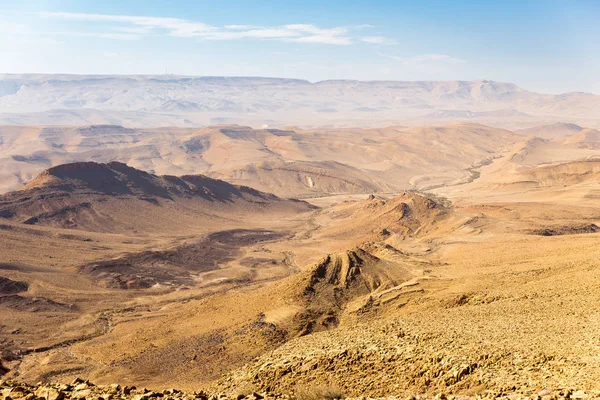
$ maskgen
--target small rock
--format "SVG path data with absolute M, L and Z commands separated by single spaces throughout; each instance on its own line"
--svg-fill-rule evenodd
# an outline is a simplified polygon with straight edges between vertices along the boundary
M 91 396 L 91 390 L 89 389 L 85 389 L 83 390 L 75 391 L 71 394 L 71 398 L 78 399 L 85 399 Z
M 110 390 L 115 391 L 119 391 L 121 390 L 121 386 L 118 384 L 113 384 L 109 385 Z
M 583 390 L 579 390 L 572 393 L 571 396 L 572 399 L 584 399 L 589 397 Z
M 539 392 L 538 393 L 537 395 L 541 397 L 544 396 L 550 395 L 552 394 L 552 390 L 548 388 L 545 389 Z
M 11 394 L 20 393 L 25 393 L 25 388 L 24 388 L 21 386 L 16 386 L 12 388 L 10 392 Z
M 130 395 L 132 391 L 136 389 L 136 387 L 134 386 L 125 386 L 123 389 L 123 394 L 128 395 Z
M 41 387 L 35 391 L 35 395 L 39 398 L 42 398 L 46 400 L 63 400 L 65 396 L 63 392 L 52 388 L 42 387 Z

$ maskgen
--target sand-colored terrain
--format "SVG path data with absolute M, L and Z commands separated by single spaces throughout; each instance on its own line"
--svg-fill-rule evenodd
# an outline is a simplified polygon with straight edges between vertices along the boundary
M 407 189 L 420 189 L 469 179 L 471 175 L 466 169 L 474 165 L 487 162 L 499 152 L 523 137 L 509 131 L 471 124 L 451 124 L 453 125 L 410 128 L 398 126 L 375 129 L 256 129 L 240 126 L 217 126 L 198 129 L 186 128 L 130 129 L 117 126 L 55 127 L 28 127 L 0 126 L 0 134 L 3 138 L 0 148 L 0 191 L 16 190 L 30 181 L 43 170 L 63 163 L 92 161 L 101 162 L 119 161 L 139 169 L 162 175 L 204 174 L 236 184 L 246 185 L 285 197 L 310 197 L 334 194 L 392 192 Z
M 256 392 L 305 397 L 323 388 L 349 397 L 433 394 L 480 396 L 592 396 L 600 390 L 599 325 L 600 162 L 595 131 L 586 128 L 557 131 L 557 126 L 539 127 L 539 137 L 465 123 L 443 127 L 269 131 L 237 127 L 215 127 L 168 134 L 174 144 L 171 161 L 182 155 L 181 165 L 192 165 L 180 143 L 188 143 L 206 176 L 187 176 L 194 170 L 163 177 L 133 168 L 139 163 L 170 159 L 163 155 L 147 159 L 130 146 L 131 164 L 78 163 L 49 168 L 20 189 L 0 196 L 0 338 L 3 379 L 67 383 L 80 376 L 100 384 L 137 385 L 160 391 L 171 387 L 234 396 Z M 25 145 L 24 137 L 36 142 L 44 128 L 21 128 L 1 151 Z M 140 131 L 139 143 L 152 140 L 149 131 L 164 139 L 166 130 Z M 59 128 L 55 144 L 81 134 Z M 291 192 L 305 201 L 274 195 Z M 81 145 L 72 143 L 69 153 L 78 154 Z

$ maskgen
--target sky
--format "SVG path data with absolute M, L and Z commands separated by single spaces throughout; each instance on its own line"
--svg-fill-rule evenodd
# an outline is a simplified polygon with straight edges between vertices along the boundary
M 600 94 L 600 0 L 594 0 L 478 0 L 432 1 L 428 0 L 312 1 L 180 0 L 29 1 L 0 0 L 0 73 L 149 74 L 165 74 L 205 76 L 260 76 L 294 78 L 315 81 L 331 79 L 384 80 L 471 80 L 484 79 L 514 83 L 526 89 L 542 93 L 587 92 Z

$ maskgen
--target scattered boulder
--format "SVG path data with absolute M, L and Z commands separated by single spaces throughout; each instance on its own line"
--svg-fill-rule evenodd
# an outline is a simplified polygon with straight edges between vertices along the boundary
M 0 295 L 10 294 L 14 294 L 27 291 L 28 289 L 28 285 L 26 282 L 16 281 L 0 276 Z
M 60 390 L 50 387 L 43 387 L 45 386 L 41 387 L 35 391 L 35 395 L 39 398 L 47 400 L 62 400 L 65 398 L 64 391 Z
M 0 381 L 0 399 L 7 400 L 43 400 L 97 399 L 146 400 L 154 399 L 171 400 L 278 400 L 357 399 L 343 395 L 343 391 L 334 385 L 319 385 L 315 384 L 298 387 L 295 393 L 281 393 L 270 390 L 258 392 L 254 391 L 233 394 L 229 393 L 185 392 L 174 389 L 164 390 L 160 392 L 119 385 L 94 385 L 90 382 L 79 379 L 71 385 L 51 383 L 39 383 L 31 385 L 14 381 Z M 501 394 L 490 391 L 481 393 L 475 396 L 453 395 L 442 392 L 416 396 L 412 395 L 381 397 L 371 398 L 375 400 L 389 400 L 401 398 L 417 398 L 422 400 L 437 399 L 446 399 L 463 400 L 504 398 L 517 399 L 532 398 L 517 391 L 510 393 L 506 391 Z M 538 395 L 533 398 L 550 399 L 575 399 L 598 398 L 599 392 L 590 392 L 567 388 L 563 389 L 546 389 L 539 391 Z M 459 365 L 450 370 L 451 380 L 458 381 L 473 372 L 476 366 L 470 365 Z M 86 383 L 87 389 L 76 390 L 76 386 Z

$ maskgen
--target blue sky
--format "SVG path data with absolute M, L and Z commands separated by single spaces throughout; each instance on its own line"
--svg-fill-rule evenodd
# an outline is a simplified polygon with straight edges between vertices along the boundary
M 0 72 L 78 73 L 83 74 L 159 74 L 263 76 L 298 78 L 314 81 L 329 79 L 394 80 L 461 80 L 484 79 L 513 82 L 527 89 L 547 93 L 582 91 L 600 94 L 600 0 L 444 1 L 246 1 L 242 0 L 184 1 L 127 0 L 115 1 L 28 1 L 23 4 L 13 1 L 0 0 Z

